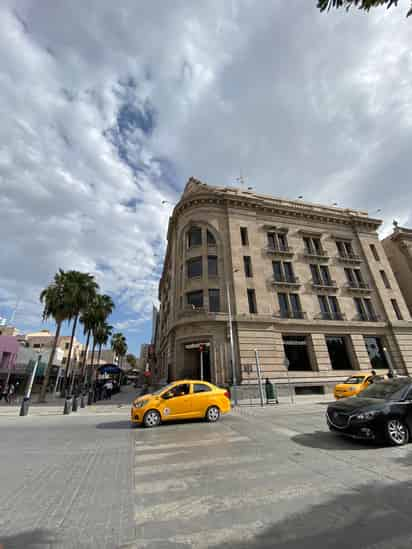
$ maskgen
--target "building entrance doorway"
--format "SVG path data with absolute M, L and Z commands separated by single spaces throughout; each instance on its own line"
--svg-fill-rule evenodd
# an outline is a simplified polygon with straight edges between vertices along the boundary
M 210 352 L 210 344 L 201 342 L 202 343 L 197 343 L 185 345 L 184 366 L 184 377 L 202 380 L 211 382 L 212 378 Z
M 312 368 L 308 350 L 307 339 L 305 336 L 297 336 L 283 336 L 283 342 L 285 355 L 289 362 L 289 371 L 312 371 Z

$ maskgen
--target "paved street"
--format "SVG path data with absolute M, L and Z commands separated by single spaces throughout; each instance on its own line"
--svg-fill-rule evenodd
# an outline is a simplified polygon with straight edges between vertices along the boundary
M 317 548 L 410 548 L 412 544 L 412 526 L 409 519 L 412 496 L 410 473 L 412 462 L 412 446 L 401 448 L 377 448 L 337 438 L 326 430 L 324 420 L 325 405 L 313 403 L 269 408 L 242 408 L 214 425 L 198 422 L 166 425 L 150 430 L 129 428 L 127 409 L 108 408 L 70 416 L 0 417 L 1 446 L 0 453 L 1 468 L 0 539 L 5 548 L 120 548 L 124 549 L 209 548 L 228 547 L 238 549 L 270 547 L 286 549 Z

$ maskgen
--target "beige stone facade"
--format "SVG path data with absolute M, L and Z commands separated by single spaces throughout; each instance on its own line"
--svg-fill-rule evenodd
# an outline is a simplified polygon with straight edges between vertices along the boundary
M 409 312 L 377 234 L 380 221 L 371 218 L 364 212 L 278 199 L 232 188 L 214 187 L 191 178 L 169 221 L 167 251 L 159 289 L 160 311 L 156 344 L 157 362 L 163 376 L 169 378 L 200 377 L 202 356 L 204 377 L 218 384 L 232 383 L 229 333 L 228 293 L 232 310 L 235 364 L 238 379 L 243 385 L 256 383 L 255 348 L 259 355 L 262 374 L 279 384 L 286 383 L 289 363 L 289 377 L 297 391 L 323 390 L 357 371 L 370 370 L 372 366 L 386 372 L 390 361 L 400 373 L 412 368 L 412 325 Z M 386 287 L 380 271 L 384 271 L 391 287 Z M 403 320 L 398 320 L 393 299 Z
M 395 225 L 393 233 L 382 241 L 382 243 L 394 273 L 400 288 L 410 312 L 412 315 L 412 230 Z

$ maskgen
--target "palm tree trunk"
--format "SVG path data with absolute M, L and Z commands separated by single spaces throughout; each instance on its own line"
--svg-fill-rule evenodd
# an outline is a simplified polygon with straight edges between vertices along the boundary
M 99 344 L 99 348 L 97 360 L 97 368 L 99 368 L 100 364 L 101 352 L 102 348 L 102 344 Z
M 78 313 L 74 319 L 69 349 L 67 363 L 65 372 L 64 385 L 65 390 L 67 385 L 67 380 L 70 367 L 72 350 L 74 337 L 77 324 L 78 317 Z
M 94 371 L 93 373 L 94 358 L 96 343 L 95 338 L 93 338 L 92 354 L 91 358 L 90 373 L 90 383 L 92 384 L 94 380 Z
M 62 321 L 57 322 L 55 335 L 52 348 L 50 354 L 48 364 L 45 372 L 42 386 L 38 400 L 38 402 L 46 402 L 46 394 L 53 363 L 54 358 L 60 332 Z
M 90 329 L 87 333 L 87 336 L 85 348 L 83 360 L 81 371 L 81 377 L 83 386 L 85 383 L 86 368 L 87 356 L 90 338 L 90 333 L 91 335 Z

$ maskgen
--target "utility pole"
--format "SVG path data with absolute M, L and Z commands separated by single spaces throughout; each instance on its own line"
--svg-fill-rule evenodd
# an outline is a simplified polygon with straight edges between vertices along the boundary
M 40 364 L 42 356 L 40 354 L 33 368 L 28 386 L 27 387 L 26 395 L 24 397 L 21 404 L 20 412 L 20 416 L 27 416 L 29 411 L 29 404 L 32 388 L 38 367 Z
M 238 404 L 237 393 L 237 380 L 235 364 L 235 357 L 234 346 L 233 333 L 232 322 L 231 305 L 229 287 L 228 280 L 226 280 L 227 302 L 228 306 L 229 328 L 230 345 L 231 353 L 231 368 L 232 374 L 233 390 L 234 404 L 236 405 Z

